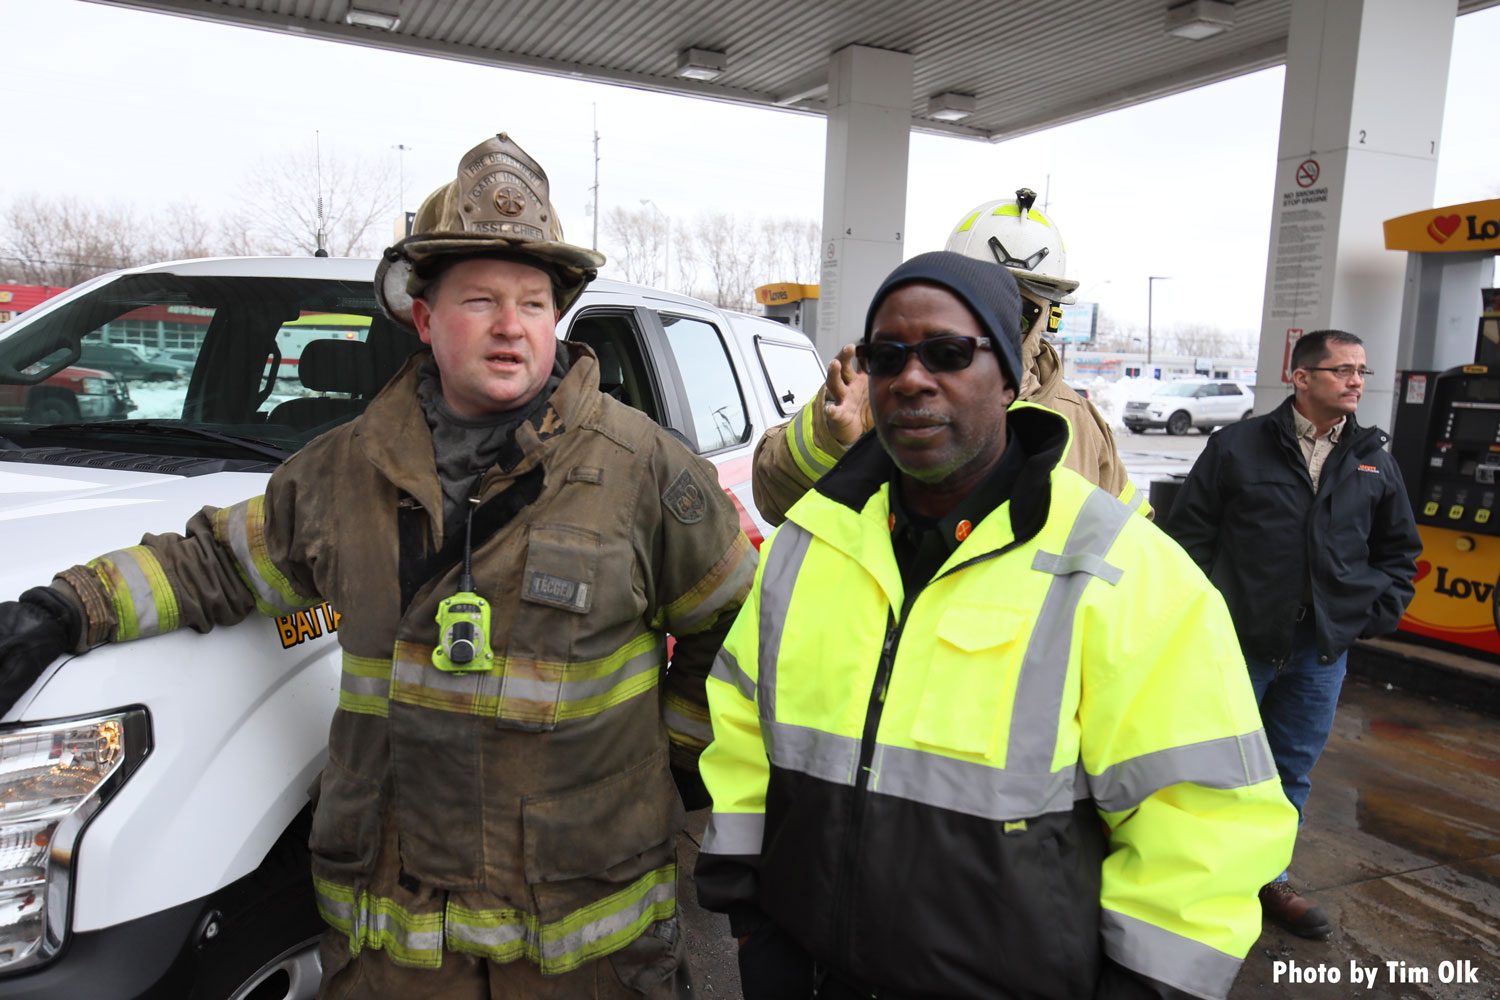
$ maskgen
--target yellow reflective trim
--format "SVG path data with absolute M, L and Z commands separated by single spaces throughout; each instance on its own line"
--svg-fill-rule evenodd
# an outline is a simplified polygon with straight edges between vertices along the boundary
M 597 659 L 571 664 L 521 660 L 525 674 L 510 678 L 513 690 L 548 688 L 565 695 L 569 686 L 607 679 L 638 658 L 656 653 L 656 662 L 633 672 L 606 689 L 578 698 L 536 699 L 502 694 L 512 659 L 497 656 L 495 668 L 485 673 L 442 675 L 441 679 L 425 673 L 432 669 L 432 647 L 398 640 L 389 691 L 389 700 L 446 712 L 523 721 L 546 722 L 591 716 L 636 697 L 658 686 L 664 650 L 661 635 L 644 631 L 611 654 Z M 428 683 L 412 682 L 416 673 L 426 675 Z
M 977 211 L 962 221 L 958 227 L 957 232 L 967 232 L 982 213 Z
M 136 561 L 150 588 L 150 595 L 155 605 L 158 621 L 157 630 L 158 634 L 176 630 L 180 624 L 178 604 L 165 571 L 155 553 L 145 546 L 135 546 L 125 551 Z
M 836 458 L 817 445 L 815 422 L 821 394 L 816 396 L 798 412 L 787 432 L 789 452 L 800 471 L 812 482 L 816 482 L 831 469 L 836 462 Z
M 319 913 L 329 925 L 348 935 L 351 954 L 357 954 L 365 948 L 384 950 L 399 964 L 418 968 L 436 968 L 441 966 L 444 919 L 443 911 L 415 914 L 388 898 L 360 892 L 357 904 L 351 889 L 313 876 Z
M 697 751 L 705 748 L 714 736 L 707 705 L 695 702 L 675 691 L 667 690 L 663 702 L 664 714 L 668 729 L 669 740 L 674 744 Z
M 238 504 L 218 510 L 213 517 L 214 537 L 235 555 L 239 574 L 255 597 L 257 609 L 261 614 L 271 617 L 280 617 L 291 611 L 311 606 L 317 602 L 311 598 L 298 594 L 289 581 L 271 559 L 265 537 L 265 496 L 260 495 Z M 236 527 L 243 530 L 243 548 L 235 543 Z M 268 600 L 267 587 L 280 604 Z M 264 586 L 256 586 L 257 579 Z
M 560 975 L 617 950 L 637 938 L 650 924 L 673 917 L 676 911 L 677 864 L 671 862 L 642 876 L 626 888 L 575 911 L 558 921 L 542 924 L 534 914 L 514 909 L 475 910 L 448 903 L 446 948 L 499 961 L 513 960 L 523 955 L 537 964 L 542 975 Z M 525 927 L 526 936 L 492 945 L 464 939 L 455 924 L 483 930 L 508 927 Z M 663 898 L 646 900 L 664 885 L 670 892 Z M 629 921 L 611 927 L 627 914 Z M 577 947 L 569 947 L 571 937 L 578 940 Z M 596 935 L 589 931 L 607 931 Z
M 135 611 L 130 589 L 124 580 L 119 568 L 112 560 L 101 558 L 88 563 L 94 570 L 110 600 L 116 619 L 115 641 L 129 641 L 140 637 L 138 620 Z
M 992 211 L 991 215 L 998 216 L 1020 217 L 1020 210 L 1018 205 L 1013 203 L 999 206 Z M 1041 212 L 1033 208 L 1028 211 L 1026 218 L 1031 221 L 1039 222 L 1049 228 L 1053 228 L 1049 219 Z
M 711 569 L 686 592 L 663 607 L 656 617 L 656 626 L 669 629 L 679 635 L 692 634 L 711 627 L 716 619 L 718 610 L 727 605 L 737 608 L 748 594 L 753 577 L 755 554 L 746 536 L 741 532 Z M 723 593 L 720 588 L 737 573 L 741 573 L 741 584 L 731 593 Z M 746 573 L 744 564 L 747 559 L 753 560 Z M 704 604 L 717 596 L 717 604 Z

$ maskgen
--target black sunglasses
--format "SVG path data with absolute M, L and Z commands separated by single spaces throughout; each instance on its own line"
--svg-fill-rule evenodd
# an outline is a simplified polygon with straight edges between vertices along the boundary
M 960 371 L 970 366 L 977 348 L 991 349 L 989 341 L 963 336 L 944 336 L 925 340 L 913 346 L 891 341 L 868 342 L 856 345 L 855 352 L 862 371 L 869 375 L 881 377 L 894 377 L 904 370 L 911 355 L 915 354 L 929 373 L 943 373 Z

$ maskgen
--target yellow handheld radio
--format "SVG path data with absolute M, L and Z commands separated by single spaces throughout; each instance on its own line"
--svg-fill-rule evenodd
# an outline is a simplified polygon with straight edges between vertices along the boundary
M 491 608 L 487 601 L 475 592 L 471 568 L 472 517 L 474 508 L 471 504 L 467 518 L 463 568 L 459 582 L 459 592 L 441 602 L 436 617 L 439 630 L 439 643 L 432 653 L 432 664 L 440 670 L 452 673 L 464 673 L 490 670 L 493 664 L 493 653 L 490 643 Z

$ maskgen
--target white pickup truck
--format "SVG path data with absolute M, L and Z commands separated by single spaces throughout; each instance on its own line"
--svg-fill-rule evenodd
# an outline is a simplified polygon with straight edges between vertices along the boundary
M 256 618 L 202 635 L 184 629 L 145 642 L 112 644 L 54 662 L 0 722 L 0 999 L 182 997 L 207 1000 L 283 1000 L 314 997 L 319 979 L 315 942 L 323 927 L 313 905 L 306 849 L 309 787 L 323 766 L 339 677 L 335 610 L 326 606 L 280 619 Z M 82 343 L 124 343 L 196 353 L 187 378 L 130 384 L 133 411 L 86 421 L 64 414 L 0 417 L 0 600 L 50 580 L 54 571 L 137 542 L 144 532 L 177 531 L 203 505 L 225 506 L 259 493 L 274 466 L 317 434 L 355 416 L 418 343 L 379 312 L 372 290 L 374 260 L 243 258 L 185 261 L 121 271 L 90 281 L 0 326 L 0 385 L 36 386 L 77 360 Z M 600 358 L 602 388 L 660 421 L 715 464 L 753 542 L 762 537 L 749 490 L 751 450 L 763 428 L 791 416 L 822 384 L 823 368 L 808 338 L 771 320 L 726 312 L 684 296 L 603 280 L 594 283 L 559 323 L 559 336 L 589 344 Z M 295 376 L 287 379 L 277 343 L 284 326 L 331 314 L 327 347 L 304 348 Z

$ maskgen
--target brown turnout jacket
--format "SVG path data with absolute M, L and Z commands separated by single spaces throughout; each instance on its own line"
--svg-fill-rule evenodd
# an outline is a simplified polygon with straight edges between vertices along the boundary
M 491 604 L 491 666 L 481 673 L 447 673 L 432 666 L 439 601 L 458 592 L 462 530 L 448 547 L 431 436 L 414 391 L 423 351 L 410 360 L 361 417 L 314 441 L 275 471 L 263 496 L 194 516 L 184 535 L 159 535 L 61 574 L 85 604 L 91 640 L 132 638 L 183 625 L 201 630 L 238 621 L 254 610 L 278 616 L 328 600 L 337 609 L 344 670 L 310 840 L 319 904 L 331 925 L 349 935 L 351 949 L 382 947 L 401 965 L 436 966 L 443 951 L 466 951 L 498 961 L 526 958 L 557 974 L 624 947 L 675 912 L 675 836 L 682 814 L 668 762 L 691 768 L 709 738 L 703 680 L 751 581 L 756 559 L 710 463 L 688 452 L 650 419 L 598 392 L 597 362 L 585 347 L 559 345 L 574 352 L 573 365 L 539 417 L 516 432 L 524 457 L 507 473 L 494 466 L 481 480 L 472 523 L 475 589 Z M 676 638 L 671 670 L 665 670 L 668 631 Z

